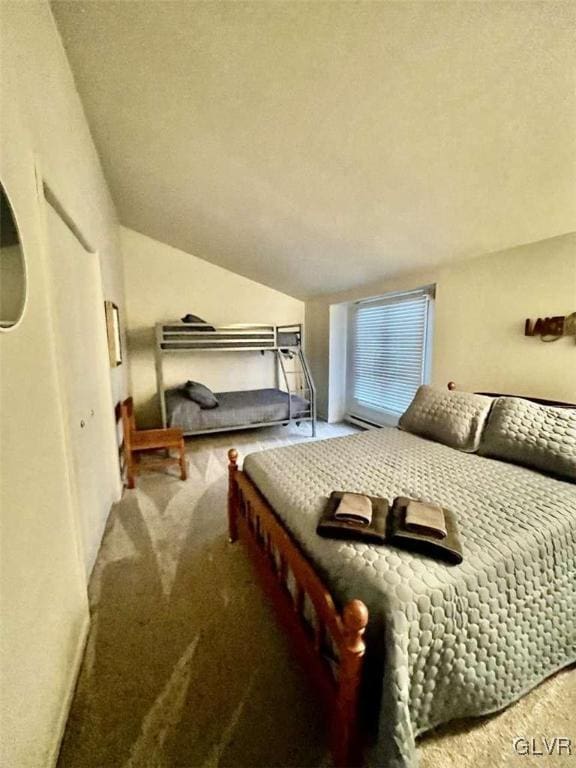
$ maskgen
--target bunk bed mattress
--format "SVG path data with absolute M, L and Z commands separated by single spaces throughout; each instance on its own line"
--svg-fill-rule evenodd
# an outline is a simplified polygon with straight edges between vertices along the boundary
M 274 388 L 254 390 L 216 393 L 219 405 L 212 409 L 201 409 L 198 404 L 190 400 L 181 388 L 166 391 L 167 422 L 169 426 L 182 428 L 185 432 L 194 432 L 203 430 L 218 429 L 271 422 L 283 421 L 289 419 L 289 402 L 287 393 Z M 292 394 L 292 418 L 309 416 L 310 408 L 309 403 L 306 399 Z
M 368 764 L 405 767 L 416 765 L 415 739 L 418 734 L 453 718 L 488 714 L 512 702 L 555 671 L 576 661 L 576 485 L 525 468 L 462 452 L 395 429 L 385 428 L 357 435 L 264 451 L 246 456 L 244 468 L 309 557 L 340 603 L 360 597 L 370 610 L 365 671 L 371 687 L 373 725 L 375 743 L 368 755 Z M 320 538 L 315 527 L 332 490 L 345 490 L 393 499 L 401 494 L 439 503 L 455 513 L 464 550 L 464 562 L 456 566 L 391 547 Z

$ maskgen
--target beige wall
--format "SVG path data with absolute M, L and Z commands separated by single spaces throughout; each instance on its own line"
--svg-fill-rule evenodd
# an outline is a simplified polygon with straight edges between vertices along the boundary
M 300 301 L 184 252 L 163 244 L 123 227 L 121 231 L 127 295 L 127 316 L 132 388 L 140 425 L 158 423 L 159 417 L 154 359 L 154 326 L 156 322 L 179 319 L 187 313 L 193 313 L 216 325 L 235 323 L 298 323 L 304 320 L 304 304 Z M 210 353 L 187 356 L 165 356 L 165 386 L 176 386 L 189 378 L 201 381 L 216 391 L 273 386 L 272 356 L 258 353 Z
M 306 303 L 306 320 L 308 353 L 318 389 L 319 413 L 326 416 L 328 410 L 329 370 L 329 305 L 435 283 L 437 287 L 433 349 L 432 382 L 441 386 L 454 379 L 460 389 L 497 391 L 576 401 L 576 353 L 574 336 L 551 343 L 544 343 L 535 338 L 523 337 L 524 318 L 566 314 L 576 311 L 576 234 L 570 234 L 428 271 L 410 274 L 368 285 L 361 289 L 317 298 Z
M 31 149 L 40 161 L 42 176 L 90 245 L 100 256 L 104 297 L 118 304 L 122 315 L 124 310 L 124 293 L 117 217 L 77 91 L 73 77 L 47 0 L 4 1 L 0 2 L 0 15 L 6 30 L 2 36 L 3 62 L 14 71 L 17 84 L 16 100 L 31 134 Z M 116 400 L 124 394 L 126 385 L 126 366 L 111 370 L 112 387 Z
M 16 768 L 38 768 L 54 764 L 89 620 L 80 526 L 80 516 L 62 385 L 64 375 L 55 328 L 55 309 L 50 276 L 61 251 L 58 241 L 49 249 L 41 181 L 44 177 L 101 259 L 105 295 L 123 306 L 122 274 L 115 216 L 68 65 L 47 2 L 0 2 L 1 44 L 0 177 L 12 202 L 21 233 L 27 265 L 28 295 L 23 318 L 13 329 L 0 333 L 1 546 L 0 731 L 2 738 L 0 764 Z M 125 390 L 125 368 L 112 373 L 111 384 L 118 397 Z M 111 489 L 100 487 L 103 500 Z

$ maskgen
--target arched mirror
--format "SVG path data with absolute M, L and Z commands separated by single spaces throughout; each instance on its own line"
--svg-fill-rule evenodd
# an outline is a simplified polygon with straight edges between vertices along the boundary
M 23 249 L 13 210 L 3 185 L 0 182 L 0 329 L 7 330 L 18 322 L 23 312 L 26 298 L 26 272 Z

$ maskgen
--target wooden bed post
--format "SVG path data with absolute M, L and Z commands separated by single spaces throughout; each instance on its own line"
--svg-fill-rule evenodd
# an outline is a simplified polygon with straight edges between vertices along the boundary
M 229 479 L 228 488 L 228 511 L 229 533 L 229 540 L 231 544 L 236 541 L 238 537 L 237 522 L 239 498 L 237 479 L 238 465 L 237 467 L 238 451 L 232 447 L 228 452 L 229 465 L 228 466 Z
M 363 637 L 368 621 L 368 609 L 362 601 L 355 599 L 345 605 L 342 615 L 342 626 L 345 643 L 340 652 L 337 707 L 333 724 L 333 751 L 335 765 L 349 767 L 362 765 L 362 759 L 360 741 L 357 725 L 357 714 L 362 665 L 365 648 Z

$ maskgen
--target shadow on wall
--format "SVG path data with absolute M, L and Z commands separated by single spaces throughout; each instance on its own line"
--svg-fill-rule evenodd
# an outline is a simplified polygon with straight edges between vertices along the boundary
M 127 330 L 127 342 L 131 366 L 133 371 L 138 368 L 141 372 L 137 379 L 141 381 L 143 374 L 147 384 L 147 391 L 145 395 L 137 390 L 132 392 L 135 403 L 135 411 L 137 426 L 141 428 L 156 428 L 162 426 L 160 405 L 156 393 L 157 386 L 154 360 L 155 328 L 145 327 Z M 137 378 L 133 375 L 133 380 Z
M 139 403 L 136 419 L 137 427 L 144 429 L 149 428 L 158 428 L 162 427 L 162 420 L 160 407 L 158 397 L 154 395 Z
M 155 333 L 153 328 L 145 327 L 136 329 L 128 330 L 127 335 L 128 344 L 130 352 L 134 354 L 143 353 L 147 354 L 153 351 L 155 340 Z

